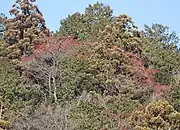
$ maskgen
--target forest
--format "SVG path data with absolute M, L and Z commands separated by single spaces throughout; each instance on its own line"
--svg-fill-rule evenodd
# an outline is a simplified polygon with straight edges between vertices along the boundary
M 180 49 L 178 44 L 180 39 L 174 31 L 170 31 L 169 27 L 160 23 L 145 24 L 142 30 L 138 28 L 132 18 L 126 14 L 113 15 L 113 11 L 110 6 L 99 2 L 93 4 L 86 7 L 83 13 L 76 12 L 61 20 L 59 18 L 60 23 L 58 31 L 52 32 L 46 25 L 43 12 L 42 13 L 36 4 L 36 0 L 16 0 L 9 11 L 11 17 L 9 18 L 4 14 L 7 12 L 1 12 L 0 17 L 0 130 L 180 130 Z

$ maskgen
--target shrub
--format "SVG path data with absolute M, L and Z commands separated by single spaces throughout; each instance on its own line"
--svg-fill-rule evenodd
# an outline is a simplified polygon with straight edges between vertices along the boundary
M 11 127 L 11 125 L 9 121 L 1 120 L 0 121 L 0 130 L 1 130 L 2 127 L 2 130 L 5 129 L 7 129 Z
M 138 102 L 134 101 L 127 97 L 121 95 L 115 96 L 103 96 L 98 94 L 94 92 L 90 92 L 89 94 L 83 94 L 79 99 L 77 103 L 78 104 L 73 107 L 72 107 L 70 112 L 71 112 L 70 116 L 72 120 L 75 124 L 75 129 L 79 129 L 78 130 L 82 129 L 86 130 L 93 129 L 122 129 L 126 127 L 126 120 L 128 116 L 128 113 L 132 111 L 138 104 Z
M 151 103 L 141 110 L 138 110 L 132 113 L 130 120 L 131 124 L 132 122 L 132 127 L 136 130 L 154 130 L 161 129 L 166 130 L 173 129 L 179 129 L 180 127 L 180 113 L 174 110 L 174 108 L 166 101 L 158 100 L 160 101 L 155 101 L 151 102 Z
M 74 130 L 74 125 L 69 119 L 69 113 L 70 105 L 65 107 L 61 107 L 57 105 L 58 106 L 50 105 L 52 106 L 48 105 L 48 106 L 41 104 L 34 112 L 30 114 L 26 114 L 26 113 L 20 117 L 16 118 L 17 119 L 13 122 L 11 130 L 22 130 L 24 129 L 29 130 Z
M 178 86 L 174 86 L 168 89 L 166 89 L 164 93 L 165 93 L 165 97 L 167 101 L 168 100 L 172 106 L 173 106 L 176 111 L 180 112 L 180 95 L 179 97 L 180 93 L 180 87 Z

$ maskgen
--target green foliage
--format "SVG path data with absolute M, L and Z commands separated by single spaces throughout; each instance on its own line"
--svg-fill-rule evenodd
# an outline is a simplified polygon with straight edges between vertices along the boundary
M 87 68 L 87 75 L 93 84 L 92 85 L 93 91 L 98 91 L 100 92 L 107 91 L 107 93 L 112 94 L 118 93 L 119 89 L 120 89 L 120 85 L 123 78 L 123 76 L 128 75 L 128 73 L 130 73 L 128 62 L 128 57 L 121 52 L 120 48 L 113 47 L 112 44 L 110 47 L 108 44 L 104 43 L 96 43 L 91 46 L 90 54 L 91 54 L 88 59 L 89 63 L 89 65 Z
M 176 75 L 179 74 L 180 66 L 180 55 L 177 51 L 177 46 L 176 46 L 179 41 L 179 38 L 177 37 L 175 32 L 169 33 L 169 27 L 159 24 L 153 24 L 152 27 L 145 25 L 145 31 L 143 36 L 144 38 L 143 51 L 143 55 L 146 57 L 148 66 L 151 67 L 152 67 L 157 69 L 161 71 L 157 73 L 155 77 L 157 82 L 159 82 L 163 84 L 175 84 L 176 81 L 177 83 Z
M 119 45 L 121 49 L 128 51 L 140 51 L 142 42 L 140 38 L 139 31 L 138 33 L 137 28 L 134 24 L 131 18 L 128 16 L 124 14 L 123 14 L 119 16 L 114 18 L 114 21 L 106 26 L 104 30 L 100 32 L 99 36 L 99 40 L 103 42 L 115 45 Z
M 96 38 L 100 31 L 103 31 L 105 26 L 111 22 L 112 14 L 113 12 L 111 8 L 110 7 L 110 6 L 105 5 L 102 3 L 97 2 L 97 3 L 93 5 L 88 5 L 90 6 L 85 9 L 85 12 L 84 16 L 86 21 L 87 32 L 89 32 L 89 38 L 92 39 L 96 39 Z
M 147 37 L 151 39 L 155 40 L 159 42 L 164 43 L 165 47 L 171 49 L 169 48 L 173 47 L 171 48 L 176 47 L 176 45 L 179 41 L 180 40 L 177 36 L 175 32 L 171 32 L 170 34 L 169 29 L 169 27 L 167 26 L 165 26 L 161 24 L 152 24 L 152 27 L 150 27 L 147 25 L 145 25 L 145 32 L 144 30 L 145 37 Z
M 82 79 L 83 79 L 84 75 L 84 71 L 86 63 L 86 60 L 75 57 L 71 54 L 64 54 L 60 52 L 56 53 L 51 53 L 44 55 L 35 61 L 33 61 L 29 63 L 23 65 L 25 70 L 23 75 L 25 79 L 27 84 L 34 85 L 39 88 L 40 88 L 40 92 L 44 95 L 46 100 L 45 101 L 50 103 L 54 103 L 54 102 L 62 104 L 67 101 L 71 100 L 81 93 L 82 89 L 85 89 L 85 85 L 81 89 L 80 86 L 84 85 Z
M 137 130 L 159 130 L 157 129 L 170 130 L 179 129 L 180 127 L 180 113 L 174 110 L 174 108 L 166 101 L 158 100 L 160 101 L 154 101 L 152 102 L 143 109 L 142 110 L 138 110 L 132 113 L 130 120 L 134 129 Z
M 171 102 L 173 106 L 175 109 L 176 110 L 179 112 L 180 112 L 180 86 L 176 86 L 178 87 L 174 87 L 171 91 Z
M 173 50 L 170 50 L 164 49 L 163 44 L 159 42 L 153 41 L 148 40 L 150 39 L 144 39 L 143 50 L 143 55 L 147 60 L 147 64 L 148 62 L 149 67 L 152 67 L 157 69 L 161 71 L 156 75 L 156 80 L 161 83 L 168 84 L 173 84 L 175 76 L 179 73 L 180 67 L 180 54 L 177 52 Z
M 133 74 L 129 60 L 129 57 L 124 53 L 123 53 L 121 49 L 117 47 L 107 43 L 96 43 L 92 44 L 88 47 L 89 51 L 89 57 L 87 57 L 88 63 L 85 69 L 85 73 L 84 78 L 86 81 L 82 86 L 83 90 L 90 91 L 95 91 L 98 93 L 102 94 L 104 93 L 110 95 L 116 95 L 120 93 L 126 94 L 135 99 L 140 101 L 141 102 L 145 102 L 147 98 L 148 99 L 152 92 L 152 90 L 147 86 L 145 87 L 138 84 L 136 82 L 131 76 Z
M 98 2 L 97 3 L 93 5 L 89 5 L 85 10 L 85 13 L 81 14 L 82 13 L 75 13 L 71 15 L 70 15 L 65 19 L 61 20 L 61 25 L 58 34 L 62 36 L 68 35 L 77 34 L 79 40 L 88 40 L 86 39 L 93 41 L 98 38 L 97 37 L 99 32 L 102 31 L 107 24 L 110 23 L 112 16 L 112 12 L 113 12 L 110 7 Z
M 27 84 L 34 85 L 40 88 L 40 92 L 46 97 L 46 101 L 50 103 L 54 103 L 54 102 L 62 104 L 75 98 L 81 94 L 83 90 L 88 91 L 95 91 L 100 94 L 105 93 L 109 95 L 116 95 L 120 93 L 126 94 L 142 103 L 147 101 L 152 93 L 151 89 L 148 86 L 144 87 L 135 83 L 130 76 L 130 65 L 128 62 L 128 58 L 125 54 L 121 52 L 121 49 L 116 47 L 110 46 L 105 43 L 93 43 L 95 44 L 85 45 L 78 49 L 72 53 L 64 53 L 58 52 L 50 53 L 41 57 L 35 61 L 25 64 L 24 67 L 25 71 L 24 76 Z
M 60 42 L 58 39 L 45 39 L 49 36 L 49 30 L 46 28 L 43 16 L 38 7 L 34 4 L 35 0 L 17 0 L 10 11 L 14 17 L 10 19 L 6 19 L 4 15 L 0 16 L 0 36 L 2 33 L 4 39 L 0 39 L 0 73 L 0 129 L 6 129 L 11 126 L 11 121 L 13 124 L 13 129 L 34 129 L 45 130 L 58 129 L 91 130 L 108 129 L 112 130 L 127 129 L 145 130 L 170 129 L 180 129 L 180 96 L 180 54 L 177 49 L 176 44 L 180 41 L 175 32 L 169 33 L 169 27 L 158 24 L 153 24 L 151 28 L 145 25 L 145 31 L 141 34 L 131 18 L 124 14 L 115 17 L 111 17 L 113 12 L 110 7 L 98 2 L 93 5 L 90 5 L 86 8 L 84 13 L 75 13 L 62 20 L 60 28 L 57 36 L 65 36 L 74 35 L 73 40 L 62 38 Z M 132 58 L 129 54 L 139 53 L 139 58 L 143 58 L 146 60 L 145 67 L 150 69 L 151 67 L 160 71 L 155 76 L 157 82 L 168 85 L 175 85 L 168 92 L 164 93 L 166 98 L 172 105 L 165 101 L 154 101 L 145 107 L 143 105 L 152 100 L 153 87 L 141 83 L 135 76 L 134 69 L 147 71 L 141 66 L 134 68 Z M 31 54 L 37 42 L 43 43 L 47 40 L 51 43 L 47 45 L 59 46 L 58 42 L 63 43 L 70 42 L 75 43 L 76 38 L 81 42 L 81 46 L 76 47 L 69 51 L 57 51 L 49 52 L 50 48 L 43 48 L 35 51 L 47 50 L 47 53 L 36 52 L 41 55 L 35 55 L 34 61 L 22 62 L 16 60 L 23 56 Z M 14 63 L 22 63 L 17 65 L 15 67 Z M 150 80 L 148 76 L 143 76 Z
M 161 72 L 157 72 L 155 75 L 156 82 L 157 82 L 168 85 L 169 83 L 170 85 L 173 81 L 173 78 L 171 74 L 165 71 L 159 71 Z
M 10 61 L 6 58 L 7 59 L 3 58 L 0 58 L 0 67 L 1 65 L 0 74 L 0 91 L 1 95 L 0 97 L 2 102 L 7 102 L 5 103 L 10 104 L 14 101 L 12 100 L 17 100 L 12 96 L 16 96 L 14 95 L 15 89 L 20 82 L 20 77 L 18 76 L 19 74 L 15 71 L 14 67 Z M 14 87 L 14 92 L 13 90 Z
M 70 118 L 74 121 L 76 125 L 75 129 L 79 130 L 83 129 L 84 130 L 95 129 L 93 130 L 106 129 L 117 130 L 125 127 L 125 124 L 123 124 L 128 116 L 128 113 L 132 111 L 138 104 L 138 102 L 136 101 L 134 101 L 127 97 L 121 96 L 123 95 L 113 96 L 103 96 L 98 94 L 94 92 L 90 92 L 89 94 L 84 94 L 79 98 L 78 103 L 78 104 L 71 108 L 71 113 Z
M 129 57 L 127 55 L 124 51 L 133 51 L 135 50 L 140 51 L 141 42 L 140 38 L 136 35 L 137 30 L 135 28 L 131 19 L 131 18 L 126 15 L 120 15 L 119 17 L 115 18 L 114 23 L 107 25 L 105 29 L 99 35 L 99 41 L 89 45 L 88 47 L 88 51 L 89 57 L 87 58 L 89 65 L 87 68 L 87 75 L 88 79 L 92 82 L 91 86 L 93 87 L 88 86 L 90 90 L 98 92 L 107 92 L 107 94 L 113 95 L 118 93 L 122 91 L 121 90 L 124 81 L 122 80 L 129 78 L 131 74 L 132 76 L 132 71 Z
M 71 14 L 73 15 L 67 15 L 69 16 L 65 19 L 61 20 L 61 25 L 60 29 L 58 33 L 63 36 L 75 34 L 77 32 L 81 33 L 85 33 L 86 32 L 85 30 L 86 28 L 84 22 L 83 24 L 84 20 L 83 22 L 84 18 L 83 15 L 77 12 L 78 13 Z
M 2 127 L 2 130 L 5 129 L 12 127 L 11 126 L 10 122 L 9 121 L 1 120 L 0 118 L 0 130 L 1 130 Z
M 34 106 L 38 104 L 40 100 L 37 98 L 41 96 L 39 93 L 37 93 L 36 89 L 35 89 L 31 87 L 27 88 L 24 84 L 24 86 L 21 85 L 22 81 L 22 80 L 18 72 L 16 71 L 14 66 L 10 60 L 6 58 L 0 58 L 0 67 L 1 65 L 0 74 L 0 107 L 3 107 L 3 113 L 1 113 L 1 119 L 9 119 L 11 122 L 14 118 L 14 116 L 18 115 L 22 112 L 24 108 L 29 108 L 28 110 L 30 113 L 30 109 L 34 107 L 35 108 Z
M 168 89 L 164 91 L 166 100 L 168 100 L 172 106 L 173 106 L 176 111 L 180 112 L 180 86 L 175 86 L 173 87 Z
M 49 32 L 48 31 L 45 25 L 45 21 L 42 14 L 39 10 L 37 6 L 32 3 L 34 2 L 27 0 L 17 0 L 10 11 L 10 14 L 14 16 L 14 18 L 7 19 L 3 21 L 3 23 L 5 27 L 6 30 L 5 31 L 4 38 L 6 42 L 3 46 L 3 49 L 8 57 L 14 59 L 18 58 L 23 55 L 30 54 L 32 50 L 34 47 L 35 43 L 44 41 L 44 37 L 45 35 L 47 36 Z
M 59 66 L 59 70 L 61 73 L 61 83 L 58 88 L 59 88 L 57 93 L 58 93 L 59 102 L 68 101 L 68 100 L 72 100 L 77 97 L 75 96 L 81 95 L 82 91 L 86 89 L 88 85 L 89 84 L 85 84 L 87 79 L 85 79 L 85 69 L 87 66 L 87 61 L 83 59 L 77 58 L 79 57 L 75 57 L 71 56 L 73 57 L 65 57 L 65 59 L 59 59 L 60 63 Z
M 5 29 L 3 22 L 6 18 L 7 20 L 7 17 L 2 13 L 0 13 L 0 39 L 3 37 Z

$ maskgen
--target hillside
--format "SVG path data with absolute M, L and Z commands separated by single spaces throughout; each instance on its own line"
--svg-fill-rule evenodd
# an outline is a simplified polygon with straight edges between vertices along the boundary
M 132 18 L 125 14 L 121 14 L 118 16 L 113 16 L 113 10 L 107 5 L 98 2 L 86 8 L 84 13 L 75 13 L 62 20 L 59 29 L 56 33 L 51 33 L 47 26 L 42 14 L 35 1 L 29 0 L 17 0 L 10 10 L 12 17 L 8 19 L 5 15 L 0 16 L 0 33 L 1 31 L 0 45 L 0 130 L 102 130 L 176 130 L 180 129 L 180 52 L 178 47 L 179 39 L 175 32 L 170 32 L 167 26 L 160 24 L 145 25 L 144 29 L 139 31 Z

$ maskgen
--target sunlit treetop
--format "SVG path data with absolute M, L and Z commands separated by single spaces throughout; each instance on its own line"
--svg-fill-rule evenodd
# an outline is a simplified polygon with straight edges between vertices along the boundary
M 5 20 L 4 19 L 3 23 L 5 27 L 4 40 L 5 38 L 6 43 L 4 46 L 5 52 L 8 57 L 13 59 L 25 55 L 30 54 L 34 48 L 35 44 L 37 43 L 41 43 L 45 42 L 45 37 L 48 36 L 49 36 L 49 31 L 46 26 L 45 20 L 44 20 L 42 12 L 39 10 L 38 6 L 34 4 L 35 0 L 16 0 L 9 12 L 13 17 Z

